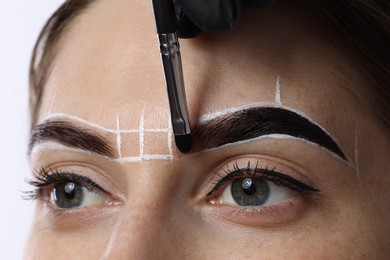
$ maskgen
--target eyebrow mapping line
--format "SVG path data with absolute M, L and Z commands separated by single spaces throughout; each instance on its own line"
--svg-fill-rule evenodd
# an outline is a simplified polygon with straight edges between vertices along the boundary
M 171 117 L 169 115 L 168 120 L 168 128 L 167 135 L 168 147 L 169 155 L 173 160 L 173 153 L 172 146 L 173 142 L 172 140 L 173 134 L 171 121 Z
M 104 155 L 98 154 L 92 151 L 79 148 L 75 148 L 67 146 L 57 142 L 51 141 L 47 141 L 49 142 L 40 143 L 34 146 L 30 154 L 38 153 L 44 150 L 53 150 L 58 151 L 58 150 L 67 152 L 84 154 L 96 156 L 100 157 L 100 158 L 115 162 L 122 164 L 140 162 L 143 160 L 147 161 L 152 160 L 160 160 L 165 161 L 174 159 L 174 157 L 172 156 L 161 154 L 155 154 L 151 155 L 145 154 L 141 161 L 141 159 L 139 156 L 118 158 L 114 159 Z
M 95 128 L 102 131 L 109 133 L 117 134 L 118 130 L 116 129 L 112 129 L 104 127 L 96 123 L 91 122 L 81 118 L 62 113 L 56 113 L 48 116 L 43 120 L 41 121 L 43 122 L 51 120 L 62 120 L 67 119 L 72 120 L 76 122 L 84 124 L 92 128 Z M 169 127 L 165 128 L 159 128 L 147 129 L 149 128 L 144 129 L 144 132 L 148 132 L 167 133 L 170 131 Z M 139 129 L 121 129 L 120 128 L 119 133 L 123 134 L 132 133 L 139 133 Z
M 239 106 L 229 108 L 218 111 L 212 112 L 204 115 L 199 118 L 199 122 L 200 124 L 204 124 L 216 118 L 237 112 L 249 109 L 258 108 L 268 107 L 271 108 L 278 108 L 290 111 L 306 119 L 318 127 L 329 136 L 332 136 L 326 129 L 316 122 L 303 112 L 287 106 L 275 106 L 275 103 L 267 102 L 256 102 L 252 103 Z
M 116 149 L 118 153 L 118 158 L 110 158 L 119 163 L 141 162 L 143 160 L 173 160 L 174 158 L 172 148 L 172 130 L 170 127 L 170 120 L 168 120 L 168 128 L 163 128 L 145 129 L 144 124 L 145 124 L 144 113 L 145 105 L 140 118 L 140 123 L 138 129 L 120 130 L 120 124 L 119 115 L 117 115 L 116 122 L 116 129 L 109 129 L 99 125 L 77 117 L 60 113 L 50 115 L 40 124 L 34 128 L 33 132 L 48 123 L 52 122 L 56 123 L 61 122 L 64 129 L 70 130 L 74 133 L 88 134 L 95 135 L 90 133 L 92 132 L 78 127 L 74 127 L 71 122 L 81 123 L 89 127 L 102 132 L 111 133 L 116 135 Z M 159 133 L 167 133 L 167 143 L 169 154 L 144 154 L 144 132 Z M 140 154 L 137 156 L 124 157 L 121 152 L 122 144 L 122 139 L 121 134 L 127 134 L 129 133 L 136 133 L 139 135 L 140 149 Z M 48 142 L 49 140 L 64 143 L 69 146 L 68 151 L 75 152 L 81 152 L 78 145 L 74 145 L 73 143 L 77 144 L 77 136 L 70 135 L 66 137 L 74 143 L 64 142 L 61 137 L 54 138 L 47 138 L 47 136 L 51 134 L 51 129 L 44 129 L 41 135 L 46 135 L 46 137 L 42 136 L 39 138 L 31 138 L 28 153 L 29 156 L 34 145 L 40 141 Z M 87 153 L 90 154 L 101 155 L 101 153 L 95 151 L 94 147 L 85 147 Z M 60 150 L 67 150 L 62 146 L 55 146 L 58 148 L 63 148 Z M 62 131 L 61 126 L 57 131 Z M 81 143 L 86 143 L 81 139 Z M 76 140 L 72 140 L 75 136 Z
M 285 134 L 268 134 L 245 140 L 231 143 L 228 143 L 217 147 L 211 148 L 206 149 L 189 155 L 191 157 L 195 156 L 198 154 L 212 152 L 231 147 L 237 146 L 256 141 L 260 140 L 269 139 L 290 140 L 299 140 L 308 144 L 309 145 L 317 147 L 322 150 L 328 152 L 330 151 L 328 149 L 321 146 L 316 143 L 300 138 Z M 353 168 L 355 168 L 355 165 L 351 162 L 341 157 L 337 154 L 332 152 L 328 153 L 335 158 L 335 159 L 340 160 L 345 163 L 346 163 Z
M 139 128 L 139 142 L 140 150 L 139 152 L 141 161 L 144 155 L 144 115 L 145 105 L 141 113 Z
M 117 114 L 117 131 L 116 135 L 117 149 L 118 154 L 119 158 L 122 158 L 122 154 L 121 151 L 122 145 L 120 129 L 119 114 Z
M 280 76 L 278 76 L 277 79 L 276 86 L 275 97 L 275 101 L 277 106 L 281 106 L 282 105 L 281 98 L 281 91 L 280 80 Z
M 111 129 L 107 128 L 95 123 L 88 121 L 84 119 L 66 114 L 62 113 L 54 113 L 56 114 L 52 114 L 46 117 L 42 122 L 46 122 L 50 121 L 59 120 L 69 119 L 79 123 L 81 123 L 93 128 L 95 128 L 102 131 L 115 134 L 117 133 L 117 130 L 115 129 Z
M 254 102 L 256 103 L 252 103 L 238 106 L 224 109 L 223 110 L 211 112 L 203 115 L 198 119 L 198 122 L 204 124 L 202 123 L 207 123 L 207 122 L 219 117 L 230 114 L 247 109 L 261 107 L 277 107 L 274 102 Z M 289 110 L 293 111 L 295 110 L 291 109 Z
M 39 153 L 44 150 L 52 150 L 59 151 L 57 150 L 68 152 L 85 154 L 89 155 L 98 156 L 98 157 L 112 161 L 113 161 L 117 160 L 104 155 L 98 154 L 92 151 L 79 148 L 70 147 L 66 145 L 53 141 L 46 141 L 33 146 L 31 151 L 30 154 L 34 154 Z
M 114 151 L 109 142 L 103 137 L 91 131 L 78 127 L 74 126 L 70 123 L 65 121 L 45 121 L 34 128 L 32 132 L 28 147 L 28 154 L 31 154 L 34 145 L 43 141 L 51 140 L 52 141 L 57 141 L 61 143 L 74 148 L 78 148 L 90 151 L 97 154 L 113 158 Z

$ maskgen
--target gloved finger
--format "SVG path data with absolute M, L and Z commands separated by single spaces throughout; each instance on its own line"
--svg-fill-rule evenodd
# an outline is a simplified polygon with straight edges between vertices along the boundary
M 178 6 L 176 2 L 174 2 L 175 12 L 176 14 L 178 30 L 177 30 L 179 39 L 180 38 L 194 38 L 200 34 L 201 33 L 201 29 L 194 24 L 192 22 L 183 12 L 181 8 Z
M 270 5 L 275 1 L 271 0 L 243 0 L 243 5 L 246 7 L 250 7 L 259 8 Z
M 193 23 L 192 22 L 188 17 L 184 15 L 178 21 L 178 37 L 183 38 L 194 38 L 200 34 L 202 30 Z
M 176 2 L 180 7 L 184 13 L 196 26 L 205 31 L 211 32 L 232 30 L 237 23 L 241 14 L 242 6 L 241 0 L 176 0 Z

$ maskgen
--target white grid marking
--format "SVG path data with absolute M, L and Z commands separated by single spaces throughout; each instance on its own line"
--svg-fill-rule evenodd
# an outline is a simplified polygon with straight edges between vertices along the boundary
M 117 113 L 117 131 L 116 135 L 117 149 L 119 158 L 122 158 L 121 149 L 121 138 L 120 127 L 119 116 Z
M 172 131 L 171 118 L 169 115 L 168 120 L 168 132 L 167 130 L 168 145 L 169 155 L 171 158 L 171 159 L 175 158 L 173 157 L 172 144 L 172 133 L 173 135 Z
M 120 163 L 127 163 L 140 162 L 143 160 L 173 160 L 174 158 L 172 148 L 172 129 L 170 123 L 170 118 L 168 118 L 168 128 L 153 128 L 145 129 L 145 119 L 144 115 L 145 107 L 144 107 L 141 114 L 138 129 L 130 129 L 120 130 L 120 122 L 119 115 L 117 115 L 116 120 L 116 129 L 110 129 L 89 121 L 73 116 L 61 113 L 52 114 L 46 117 L 44 121 L 51 120 L 62 119 L 62 120 L 66 119 L 81 123 L 90 127 L 95 128 L 101 131 L 109 133 L 115 134 L 116 138 L 116 146 L 118 154 L 118 158 L 114 159 L 116 161 Z M 169 153 L 167 154 L 144 154 L 144 146 L 145 132 L 156 133 L 167 133 L 167 146 Z M 122 134 L 129 134 L 134 133 L 139 134 L 139 143 L 140 147 L 139 152 L 139 156 L 135 156 L 123 157 L 122 152 Z
M 280 106 L 282 105 L 281 98 L 280 80 L 280 76 L 277 77 L 276 88 L 275 97 L 275 101 L 279 107 Z
M 139 155 L 140 153 L 140 158 L 142 161 L 144 154 L 144 113 L 145 107 L 144 107 L 141 114 L 139 129 L 139 142 L 140 148 Z

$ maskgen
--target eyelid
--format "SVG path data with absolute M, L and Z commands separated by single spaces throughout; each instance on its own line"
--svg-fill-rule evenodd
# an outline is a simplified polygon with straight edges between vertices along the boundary
M 290 189 L 301 193 L 308 191 L 314 192 L 318 192 L 319 190 L 297 180 L 289 176 L 279 172 L 277 172 L 271 169 L 263 168 L 259 168 L 256 166 L 253 168 L 238 168 L 238 166 L 235 166 L 235 170 L 233 172 L 229 173 L 221 179 L 218 182 L 214 187 L 206 196 L 211 196 L 219 190 L 221 189 L 221 187 L 237 178 L 249 177 L 258 178 L 263 178 L 267 180 L 272 182 L 278 186 L 286 187 Z
M 57 163 L 44 168 L 45 171 L 49 172 L 49 175 L 57 172 L 66 174 L 63 179 L 75 178 L 75 182 L 80 180 L 83 182 L 79 184 L 86 184 L 98 189 L 107 194 L 108 194 L 115 200 L 122 202 L 125 200 L 125 193 L 122 191 L 103 174 L 100 169 L 91 165 L 85 163 L 73 162 L 67 162 L 65 163 Z M 91 179 L 91 182 L 87 181 Z
M 232 174 L 235 170 L 244 169 L 248 169 L 248 163 L 253 169 L 257 164 L 257 168 L 261 168 L 265 173 L 265 170 L 272 171 L 272 175 L 276 176 L 281 175 L 297 182 L 296 184 L 299 185 L 299 183 L 303 184 L 307 186 L 306 188 L 312 188 L 312 191 L 319 191 L 313 183 L 307 177 L 308 173 L 301 168 L 297 166 L 292 163 L 282 159 L 270 156 L 264 155 L 258 155 L 251 154 L 247 155 L 241 155 L 237 157 L 233 157 L 226 160 L 216 168 L 213 172 L 213 174 L 205 184 L 208 188 L 209 192 L 207 193 L 207 197 L 213 196 L 221 187 L 217 187 L 218 183 L 224 178 L 229 182 L 235 178 L 239 178 L 241 176 L 239 172 L 234 173 L 230 178 L 228 174 Z M 233 164 L 235 169 L 232 172 Z M 219 186 L 223 186 L 223 184 L 219 184 Z M 206 188 L 207 187 L 203 187 L 202 190 Z
M 44 169 L 42 169 L 38 172 L 34 173 L 34 175 L 39 175 L 35 177 L 38 178 L 43 181 L 45 181 L 47 185 L 55 184 L 59 182 L 76 182 L 81 184 L 85 186 L 91 186 L 100 190 L 106 193 L 109 193 L 102 187 L 91 179 L 85 176 L 81 175 L 71 172 L 56 170 L 57 171 L 50 170 L 48 171 Z

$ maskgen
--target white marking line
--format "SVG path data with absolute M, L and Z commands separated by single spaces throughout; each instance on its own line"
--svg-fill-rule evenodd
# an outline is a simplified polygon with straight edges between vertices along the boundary
M 115 161 L 122 164 L 139 162 L 143 161 L 156 160 L 165 161 L 169 160 L 173 160 L 175 158 L 172 156 L 161 154 L 153 154 L 155 155 L 144 154 L 143 158 L 142 156 L 142 161 L 140 157 L 123 157 L 119 159 L 115 159 Z
M 86 150 L 79 148 L 73 148 L 56 142 L 50 141 L 46 142 L 40 143 L 34 146 L 31 152 L 31 155 L 37 153 L 41 152 L 43 150 L 49 150 L 64 151 L 68 152 L 85 154 L 90 155 L 97 156 L 105 159 L 112 160 L 114 159 L 109 158 L 109 157 Z
M 145 154 L 143 158 L 143 160 L 170 160 L 174 159 L 169 155 L 163 154 L 155 154 L 151 155 Z
M 69 119 L 87 125 L 92 128 L 95 128 L 101 131 L 116 134 L 116 141 L 118 156 L 120 156 L 116 159 L 111 159 L 107 157 L 99 155 L 99 156 L 122 163 L 133 162 L 139 162 L 143 160 L 170 160 L 174 159 L 172 148 L 172 131 L 169 118 L 168 128 L 144 129 L 145 121 L 144 113 L 145 107 L 144 105 L 140 119 L 139 129 L 135 129 L 121 130 L 120 125 L 119 115 L 117 113 L 116 125 L 116 129 L 110 129 L 102 126 L 77 117 L 61 113 L 52 114 L 46 117 L 44 121 L 51 119 L 51 120 L 60 119 Z M 161 154 L 149 155 L 151 154 L 144 154 L 144 132 L 159 133 L 167 133 L 168 137 L 168 142 L 167 142 L 169 153 L 165 155 Z M 122 148 L 122 138 L 121 134 L 128 134 L 130 133 L 135 133 L 139 134 L 140 144 L 140 155 L 135 157 L 123 157 L 121 152 Z M 64 150 L 74 152 L 98 155 L 92 152 L 86 151 L 76 148 L 72 148 L 65 146 L 58 147 L 61 144 L 56 144 L 55 148 L 51 149 Z M 34 151 L 36 150 L 34 147 Z
M 148 132 L 163 133 L 168 133 L 169 131 L 169 129 L 167 128 L 157 128 L 155 129 L 144 129 L 144 132 Z
M 341 147 L 338 142 L 337 138 L 336 138 L 332 135 L 323 127 L 317 123 L 303 112 L 290 107 L 285 106 L 281 105 L 279 106 L 275 106 L 275 103 L 257 102 L 253 103 L 240 106 L 234 107 L 219 111 L 209 113 L 200 117 L 199 122 L 204 123 L 211 120 L 221 116 L 244 110 L 246 109 L 255 108 L 273 107 L 277 108 L 279 107 L 293 112 L 307 119 L 313 124 L 317 126 L 334 140 L 339 147 Z M 348 155 L 344 150 L 340 148 L 347 159 L 349 164 L 353 167 L 354 167 Z M 338 157 L 339 156 L 335 154 L 331 152 L 329 152 L 337 156 Z
M 200 117 L 199 121 L 203 123 L 211 120 L 217 117 L 229 114 L 247 109 L 254 108 L 260 108 L 271 107 L 278 108 L 274 103 L 270 103 L 256 102 L 258 103 L 254 103 L 236 107 L 231 108 L 216 112 L 213 112 Z M 285 109 L 293 112 L 307 119 L 312 123 L 320 128 L 326 133 L 334 139 L 337 139 L 334 137 L 321 126 L 303 112 L 286 106 L 280 106 Z
M 358 178 L 360 175 L 359 158 L 358 147 L 359 149 L 359 130 L 357 125 L 355 132 L 355 164 L 356 174 Z
M 280 80 L 280 76 L 278 76 L 277 79 L 276 86 L 275 101 L 278 106 L 281 106 L 282 105 L 281 98 Z
M 56 99 L 57 91 L 55 91 L 53 97 L 52 95 L 49 107 L 47 114 L 48 115 L 50 115 L 52 113 L 52 109 L 54 104 L 55 101 L 56 103 Z
M 45 142 L 34 146 L 33 150 L 31 151 L 31 155 L 34 154 L 39 153 L 44 150 L 52 150 L 68 152 L 75 153 L 97 156 L 104 159 L 117 162 L 122 164 L 129 163 L 137 162 L 141 162 L 141 158 L 142 157 L 136 156 L 138 157 L 125 157 L 114 159 L 86 150 L 79 148 L 73 148 L 59 143 L 53 142 Z M 173 156 L 166 155 L 160 154 L 148 155 L 150 154 L 144 154 L 144 156 L 142 160 L 170 160 L 174 159 Z
M 119 157 L 120 158 L 122 158 L 121 149 L 121 138 L 120 127 L 119 118 L 119 114 L 117 114 L 117 121 L 116 119 L 117 131 L 116 139 L 117 145 L 117 149 Z
M 46 117 L 43 121 L 46 121 L 50 119 L 70 119 L 80 123 L 82 123 L 94 128 L 96 128 L 102 131 L 117 134 L 119 129 L 111 129 L 107 128 L 95 123 L 90 122 L 81 118 L 61 113 L 56 113 L 50 115 Z M 168 128 L 158 128 L 154 129 L 144 129 L 144 132 L 155 132 L 166 133 L 170 131 L 170 129 Z M 132 133 L 139 133 L 139 129 L 129 129 L 127 130 L 120 130 L 119 133 L 123 134 Z
M 88 121 L 77 117 L 61 113 L 55 113 L 57 114 L 52 114 L 45 118 L 43 121 L 46 121 L 50 119 L 70 119 L 75 121 L 81 123 L 85 124 L 89 126 L 100 130 L 103 131 L 116 134 L 118 130 L 114 129 L 109 129 L 101 126 L 101 125 L 94 123 Z
M 199 118 L 199 122 L 206 122 L 216 118 L 224 115 L 229 114 L 246 109 L 257 107 L 276 107 L 274 103 L 275 102 L 257 102 L 255 103 L 247 104 L 235 107 L 229 108 L 219 111 L 212 112 L 204 115 Z
M 129 129 L 127 130 L 120 130 L 120 133 L 123 134 L 135 133 L 139 133 L 139 129 Z
M 172 148 L 172 130 L 171 119 L 169 115 L 168 120 L 168 130 L 167 134 L 169 155 L 173 160 L 174 158 Z
M 143 159 L 144 151 L 144 115 L 145 105 L 143 109 L 142 109 L 140 121 L 139 130 L 139 138 L 140 153 L 140 157 L 141 161 Z
M 218 147 L 214 148 L 207 149 L 190 155 L 186 158 L 195 156 L 199 154 L 204 153 L 216 151 L 230 147 L 244 144 L 259 140 L 271 138 L 272 139 L 282 139 L 286 140 L 288 139 L 295 140 L 299 140 L 304 142 L 312 146 L 314 146 L 328 153 L 335 158 L 347 164 L 353 168 L 355 168 L 354 167 L 353 163 L 345 160 L 341 157 L 335 153 L 331 152 L 327 149 L 315 143 L 308 140 L 284 134 L 268 134 L 270 135 L 265 135 L 250 139 L 233 143 L 226 144 Z
M 123 157 L 119 159 L 115 159 L 114 161 L 119 163 L 122 164 L 132 163 L 141 162 L 141 158 L 139 157 Z

